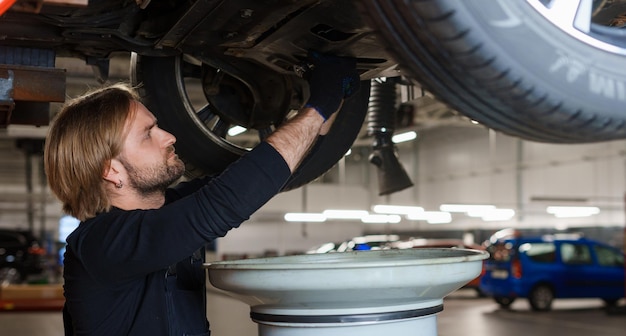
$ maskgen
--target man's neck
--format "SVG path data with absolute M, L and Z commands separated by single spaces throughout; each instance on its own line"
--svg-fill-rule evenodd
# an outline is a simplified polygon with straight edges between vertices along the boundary
M 163 192 L 158 192 L 152 193 L 148 195 L 143 195 L 129 192 L 129 193 L 122 194 L 112 197 L 111 204 L 116 207 L 125 210 L 133 210 L 140 209 L 142 210 L 157 209 L 164 205 L 165 200 L 165 196 Z

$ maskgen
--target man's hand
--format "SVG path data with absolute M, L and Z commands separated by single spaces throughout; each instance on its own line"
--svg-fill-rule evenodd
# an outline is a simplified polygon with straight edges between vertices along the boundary
M 324 55 L 317 53 L 310 53 L 309 60 L 313 68 L 304 74 L 304 78 L 308 80 L 310 88 L 310 97 L 305 105 L 294 118 L 289 119 L 265 140 L 280 153 L 292 172 L 298 167 L 319 135 L 323 135 L 327 132 L 332 121 L 326 122 L 341 106 L 344 99 L 357 92 L 360 84 L 360 79 L 356 69 L 356 59 Z
M 349 97 L 358 91 L 360 83 L 359 73 L 356 70 L 356 58 L 342 57 L 321 54 L 316 52 L 309 52 L 308 61 L 312 64 L 312 68 L 306 75 L 310 89 L 310 97 L 305 106 L 314 108 L 326 121 L 341 106 L 343 99 Z

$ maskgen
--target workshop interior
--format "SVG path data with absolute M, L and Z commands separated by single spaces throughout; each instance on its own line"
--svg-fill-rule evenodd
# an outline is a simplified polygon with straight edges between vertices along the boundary
M 125 83 L 136 89 L 138 98 L 163 129 L 174 136 L 176 153 L 186 168 L 178 183 L 221 174 L 295 119 L 312 96 L 310 79 L 320 54 L 355 59 L 359 90 L 346 95 L 338 112 L 325 122 L 329 131 L 318 137 L 278 192 L 242 224 L 204 246 L 205 312 L 213 336 L 341 335 L 553 335 L 622 335 L 626 326 L 626 44 L 626 0 L 169 0 L 0 0 L 0 335 L 64 335 L 64 260 L 69 236 L 85 222 L 68 214 L 50 188 L 44 160 L 45 141 L 56 117 L 68 101 L 107 85 Z

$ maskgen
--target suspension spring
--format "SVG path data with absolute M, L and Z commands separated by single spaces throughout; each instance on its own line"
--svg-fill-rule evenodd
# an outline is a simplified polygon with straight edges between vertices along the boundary
M 396 86 L 396 81 L 390 77 L 385 80 L 379 79 L 375 79 L 371 80 L 370 98 L 368 106 L 367 125 L 367 129 L 368 135 L 381 135 L 385 133 L 391 134 L 394 132 L 396 123 L 396 101 L 397 97 Z

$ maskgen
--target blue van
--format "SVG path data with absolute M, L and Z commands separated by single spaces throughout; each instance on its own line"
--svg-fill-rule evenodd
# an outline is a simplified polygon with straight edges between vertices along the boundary
M 484 264 L 485 272 L 481 279 L 480 290 L 486 295 L 492 297 L 502 308 L 508 308 L 516 298 L 527 298 L 532 309 L 536 311 L 550 311 L 553 299 L 568 298 L 600 298 L 609 306 L 614 305 L 625 296 L 625 277 L 624 252 L 606 244 L 579 236 L 565 235 L 547 235 L 531 238 L 516 236 L 492 240 L 487 247 L 490 257 Z

